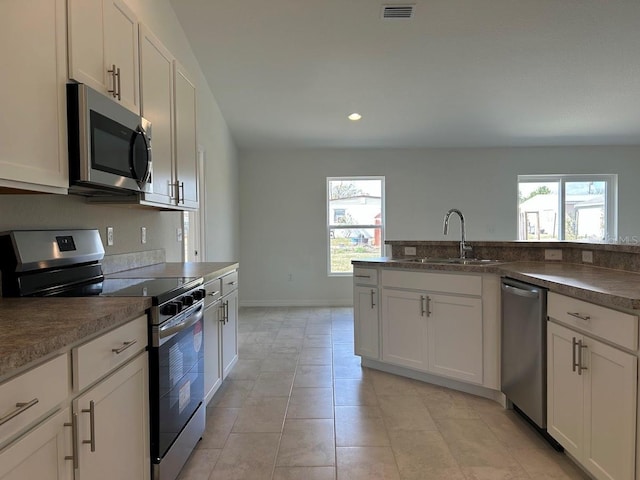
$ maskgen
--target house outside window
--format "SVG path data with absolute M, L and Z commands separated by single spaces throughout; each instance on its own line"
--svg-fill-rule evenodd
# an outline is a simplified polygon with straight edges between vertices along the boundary
M 351 263 L 351 259 L 378 257 L 382 256 L 384 251 L 384 177 L 365 176 L 361 177 L 327 177 L 327 231 L 328 253 L 328 272 L 330 276 L 338 276 L 351 275 L 353 270 Z
M 591 242 L 613 241 L 617 236 L 617 175 L 520 175 L 518 179 L 518 240 L 557 240 Z

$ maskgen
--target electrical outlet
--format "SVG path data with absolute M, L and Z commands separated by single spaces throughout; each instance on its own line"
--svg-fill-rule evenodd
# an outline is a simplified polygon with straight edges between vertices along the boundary
M 545 260 L 562 260 L 562 250 L 560 249 L 545 249 Z
M 147 234 L 146 227 L 141 227 L 141 242 L 142 244 L 146 244 L 147 240 Z
M 582 251 L 582 262 L 589 263 L 593 263 L 593 251 Z
M 112 227 L 107 227 L 106 231 L 107 235 L 107 245 L 109 246 L 113 246 L 114 244 L 114 228 Z
M 405 246 L 404 249 L 404 254 L 410 256 L 415 256 L 416 254 L 416 247 Z
M 176 236 L 177 242 L 182 242 L 183 240 L 183 233 L 182 228 L 177 228 L 176 231 Z

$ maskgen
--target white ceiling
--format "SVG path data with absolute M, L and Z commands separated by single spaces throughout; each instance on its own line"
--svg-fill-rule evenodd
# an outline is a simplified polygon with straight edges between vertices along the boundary
M 640 144 L 640 0 L 414 0 L 415 16 L 412 20 L 381 20 L 382 1 L 374 0 L 170 0 L 239 148 L 362 147 L 451 147 Z M 350 122 L 345 116 L 356 110 L 365 117 L 359 122 Z

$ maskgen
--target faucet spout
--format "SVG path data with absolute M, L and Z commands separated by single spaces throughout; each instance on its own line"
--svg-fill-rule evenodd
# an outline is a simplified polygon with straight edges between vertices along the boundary
M 443 228 L 443 234 L 446 235 L 448 234 L 449 220 L 451 215 L 454 213 L 458 215 L 460 219 L 461 225 L 460 257 L 462 259 L 466 259 L 467 252 L 471 251 L 471 247 L 466 245 L 465 222 L 464 216 L 462 212 L 458 209 L 452 208 L 446 213 L 444 217 Z

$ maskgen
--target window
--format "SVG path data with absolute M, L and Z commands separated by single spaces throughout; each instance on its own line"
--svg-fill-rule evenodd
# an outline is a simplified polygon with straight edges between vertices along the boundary
M 548 175 L 538 176 L 524 175 L 518 177 L 518 240 L 570 240 L 590 242 L 611 240 L 617 236 L 617 175 Z
M 384 246 L 384 177 L 327 177 L 327 230 L 328 252 L 328 269 L 329 275 L 352 275 L 351 259 L 377 257 L 383 256 Z

